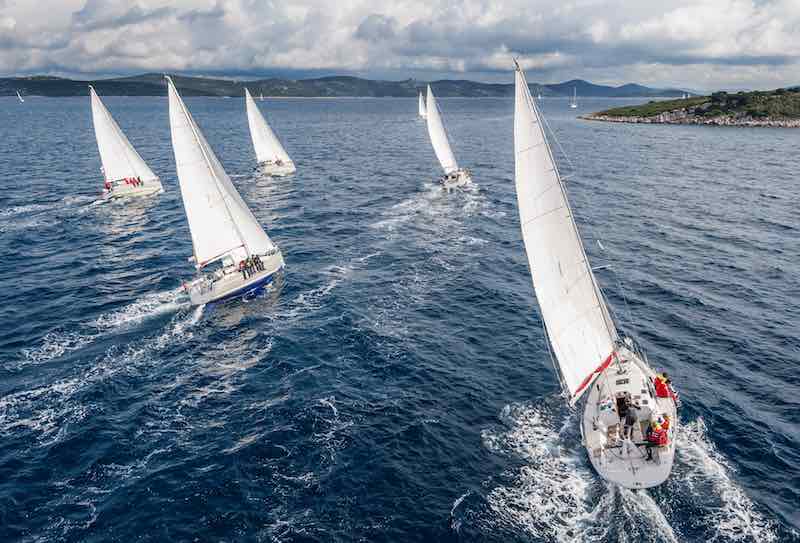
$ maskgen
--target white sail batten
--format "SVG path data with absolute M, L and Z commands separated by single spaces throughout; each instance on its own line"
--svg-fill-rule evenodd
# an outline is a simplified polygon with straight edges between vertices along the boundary
M 596 375 L 610 363 L 618 336 L 589 264 L 567 199 L 566 192 L 558 171 L 541 122 L 541 118 L 521 70 L 516 69 L 514 134 L 516 187 L 522 232 L 534 287 L 549 339 L 564 381 L 574 404 Z
M 459 169 L 448 139 L 447 135 L 435 97 L 432 92 L 430 85 L 427 86 L 427 96 L 426 113 L 428 132 L 436 155 L 445 173 L 449 174 Z
M 268 124 L 255 103 L 249 91 L 245 88 L 245 97 L 248 122 L 252 140 L 258 162 L 275 161 L 291 162 L 290 157 Z
M 232 254 L 236 259 L 251 254 L 264 254 L 273 249 L 274 245 L 235 188 L 177 92 L 171 79 L 167 77 L 169 93 L 169 110 L 172 141 L 181 192 L 193 242 L 196 265 L 200 268 L 226 255 Z
M 158 178 L 147 165 L 129 141 L 100 99 L 91 85 L 90 90 L 93 123 L 99 152 L 106 181 L 111 182 L 127 178 L 138 178 L 142 181 L 148 181 Z
M 423 118 L 427 117 L 427 113 L 425 101 L 422 92 L 420 92 L 418 98 L 418 108 L 419 116 Z

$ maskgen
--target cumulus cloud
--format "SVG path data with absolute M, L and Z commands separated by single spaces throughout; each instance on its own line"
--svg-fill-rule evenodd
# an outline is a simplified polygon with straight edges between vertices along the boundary
M 796 0 L 663 0 L 657 3 L 634 0 L 565 0 L 556 4 L 548 0 L 397 0 L 384 4 L 363 0 L 237 0 L 64 0 L 47 6 L 47 16 L 43 18 L 41 4 L 32 0 L 0 1 L 0 69 L 6 74 L 45 73 L 117 75 L 148 71 L 182 71 L 192 73 L 246 75 L 351 73 L 372 77 L 407 78 L 469 77 L 489 81 L 508 81 L 511 56 L 518 57 L 532 81 L 555 81 L 580 77 L 606 83 L 642 82 L 648 84 L 706 88 L 729 87 L 766 87 L 800 83 L 800 3 Z

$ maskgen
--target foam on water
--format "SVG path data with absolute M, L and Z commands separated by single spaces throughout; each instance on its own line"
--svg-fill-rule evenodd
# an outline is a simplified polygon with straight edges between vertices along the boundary
M 707 509 L 706 513 L 697 517 L 709 534 L 709 541 L 761 542 L 772 542 L 778 539 L 774 523 L 765 517 L 753 501 L 733 478 L 734 471 L 730 463 L 718 450 L 708 436 L 705 422 L 701 417 L 694 421 L 680 426 L 678 437 L 676 460 L 682 473 L 680 481 L 696 501 Z
M 38 347 L 22 350 L 23 360 L 19 361 L 16 367 L 21 367 L 31 364 L 39 364 L 60 357 L 66 353 L 78 350 L 92 343 L 101 337 L 139 323 L 146 319 L 177 310 L 188 305 L 188 301 L 181 287 L 168 291 L 145 295 L 130 304 L 104 314 L 81 326 L 76 330 L 56 330 L 45 335 Z

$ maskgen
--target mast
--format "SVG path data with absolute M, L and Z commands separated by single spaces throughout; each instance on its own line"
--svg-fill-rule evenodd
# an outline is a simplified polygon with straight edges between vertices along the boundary
M 521 224 L 532 277 L 547 335 L 574 405 L 590 384 L 611 362 L 618 336 L 591 268 L 567 197 L 567 193 L 541 122 L 542 117 L 528 87 L 522 70 L 516 64 L 515 119 L 515 175 Z

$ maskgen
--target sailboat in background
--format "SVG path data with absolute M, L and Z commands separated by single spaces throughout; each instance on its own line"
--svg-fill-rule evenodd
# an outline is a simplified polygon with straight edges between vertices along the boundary
M 446 189 L 462 186 L 471 181 L 471 173 L 467 169 L 459 168 L 451 148 L 436 99 L 429 84 L 427 90 L 426 118 L 429 135 L 436 155 L 445 173 L 439 180 Z
M 167 75 L 171 136 L 181 193 L 192 238 L 194 254 L 190 260 L 194 262 L 200 276 L 184 286 L 192 303 L 198 305 L 226 299 L 254 294 L 263 289 L 285 265 L 282 254 L 261 226 L 234 186 L 180 97 L 171 79 Z
M 263 93 L 264 92 L 260 93 L 259 97 L 259 101 L 262 101 L 263 103 L 264 98 Z
M 21 94 L 20 93 L 18 89 L 16 92 L 16 93 L 20 102 L 20 103 L 24 103 L 25 101 Z
M 265 173 L 275 176 L 284 176 L 296 172 L 296 167 L 286 151 L 268 124 L 255 103 L 247 88 L 245 88 L 245 97 L 248 122 L 252 140 L 259 166 Z
M 655 386 L 655 374 L 631 339 L 620 337 L 589 263 L 568 201 L 565 187 L 545 134 L 542 117 L 531 95 L 523 71 L 516 64 L 514 131 L 515 179 L 522 232 L 535 292 L 547 337 L 557 364 L 560 380 L 572 406 L 585 395 L 585 406 L 581 424 L 583 442 L 593 467 L 606 480 L 627 488 L 646 488 L 659 485 L 669 476 L 673 463 L 678 422 L 676 400 L 671 397 L 658 397 Z M 658 435 L 667 441 L 656 446 L 645 440 L 651 422 L 668 421 L 668 429 L 657 428 Z M 634 413 L 630 436 L 624 435 L 627 412 Z M 631 404 L 639 406 L 633 411 Z M 651 460 L 648 453 L 655 453 Z
M 573 96 L 570 102 L 570 108 L 574 109 L 578 109 L 577 96 L 577 90 L 575 86 L 574 89 Z
M 103 197 L 111 199 L 139 196 L 145 196 L 163 192 L 163 187 L 159 179 L 147 165 L 129 141 L 100 99 L 91 84 L 89 90 L 91 104 L 93 124 L 104 175 L 104 184 Z
M 422 92 L 420 92 L 418 98 L 418 112 L 420 117 L 424 119 L 427 117 L 427 113 L 425 101 Z

